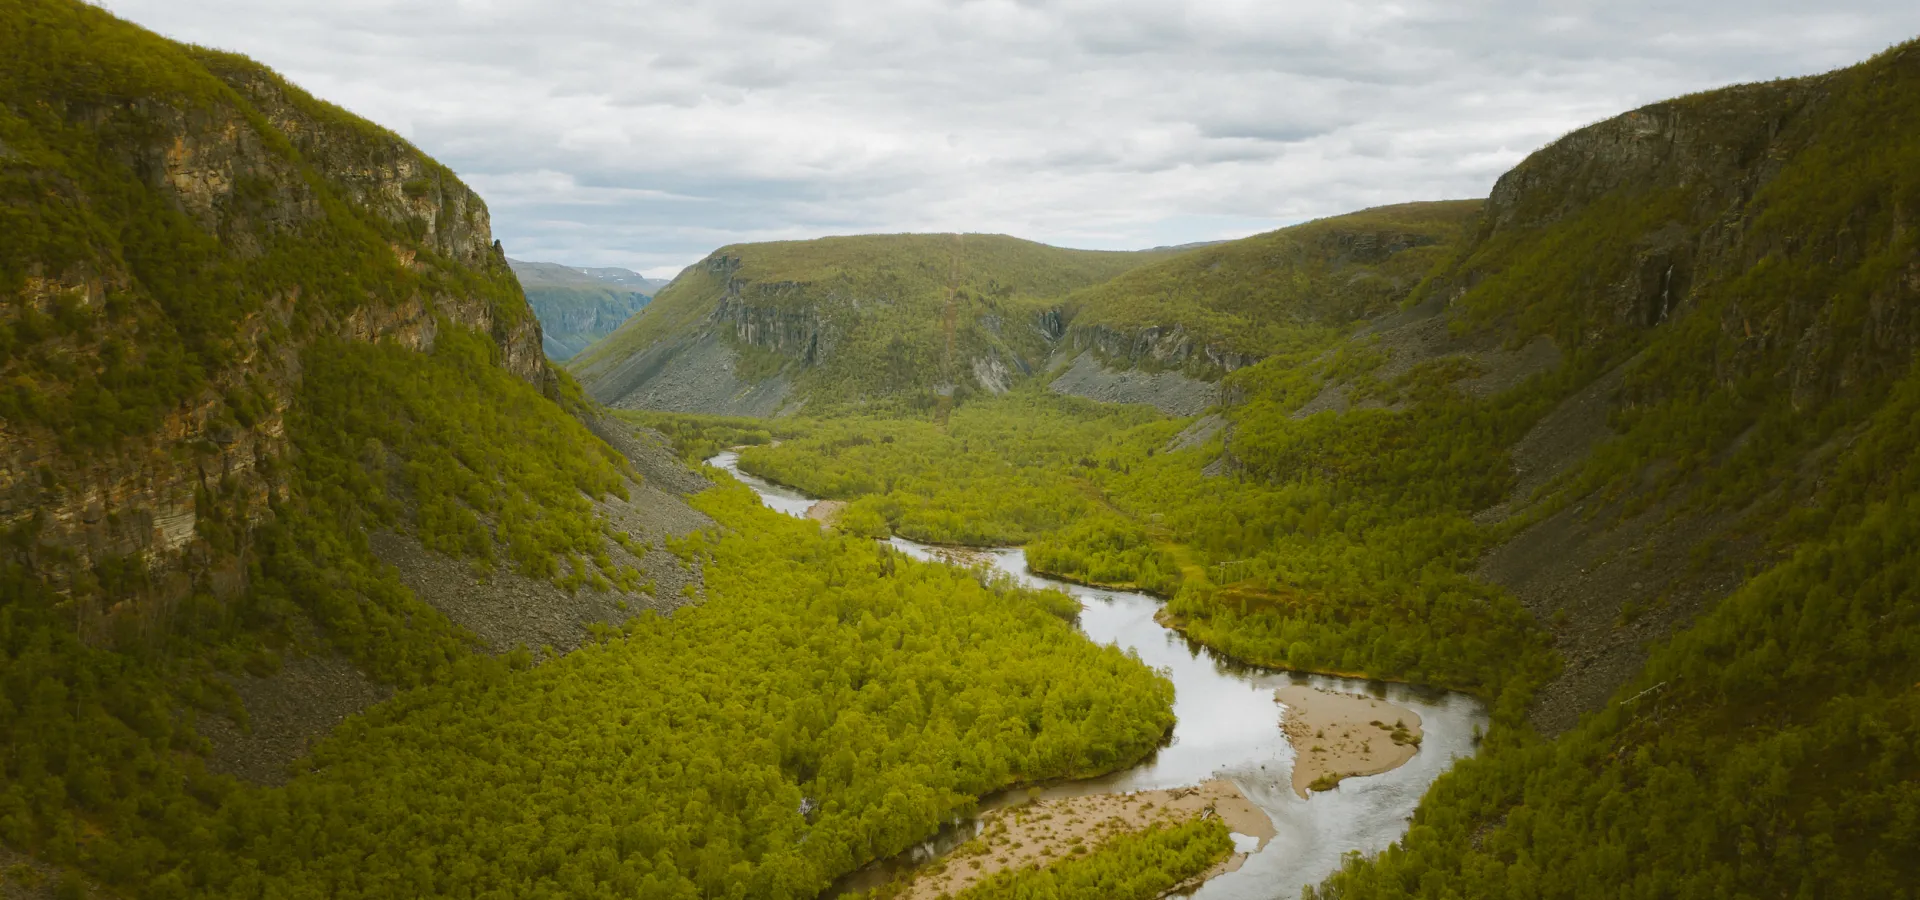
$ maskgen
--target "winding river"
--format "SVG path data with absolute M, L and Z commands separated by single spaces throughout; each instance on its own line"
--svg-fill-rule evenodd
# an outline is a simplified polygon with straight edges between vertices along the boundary
M 1047 786 L 1036 795 L 1022 789 L 982 800 L 982 810 L 1036 799 L 1195 785 L 1213 778 L 1228 778 L 1271 818 L 1277 835 L 1238 868 L 1202 884 L 1191 896 L 1213 900 L 1290 900 L 1334 871 L 1347 851 L 1377 852 L 1401 837 L 1424 790 L 1459 757 L 1470 755 L 1489 718 L 1484 703 L 1466 694 L 1406 685 L 1263 669 L 1227 659 L 1153 620 L 1161 601 L 1145 594 L 1089 588 L 1031 574 L 1020 547 L 979 551 L 992 566 L 1029 585 L 1063 590 L 1082 602 L 1079 626 L 1090 639 L 1132 650 L 1147 664 L 1162 670 L 1175 685 L 1177 722 L 1170 743 L 1134 767 L 1102 777 Z M 1290 789 L 1295 752 L 1282 730 L 1274 690 L 1295 683 L 1374 696 L 1411 709 L 1421 716 L 1425 732 L 1419 751 L 1405 765 L 1379 775 L 1346 779 L 1334 789 L 1302 799 Z M 870 866 L 838 884 L 840 891 L 866 890 L 934 859 L 973 836 L 975 821 L 958 822 L 905 856 Z M 740 471 L 737 453 L 728 450 L 707 461 L 753 488 L 769 508 L 802 517 L 815 499 Z M 895 537 L 890 544 L 916 559 L 940 560 L 940 549 Z

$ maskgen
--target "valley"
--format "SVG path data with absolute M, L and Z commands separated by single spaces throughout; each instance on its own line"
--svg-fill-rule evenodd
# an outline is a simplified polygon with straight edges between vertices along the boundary
M 0 0 L 0 898 L 989 898 L 1912 897 L 1920 874 L 1920 453 L 1920 44 L 1908 42 L 1833 72 L 1697 92 L 1595 121 L 1527 154 L 1481 198 L 1380 205 L 1240 238 L 1134 251 L 1069 249 L 995 233 L 880 234 L 727 243 L 662 285 L 624 271 L 510 260 L 485 199 L 409 139 L 305 91 L 253 59 L 166 38 L 80 0 Z

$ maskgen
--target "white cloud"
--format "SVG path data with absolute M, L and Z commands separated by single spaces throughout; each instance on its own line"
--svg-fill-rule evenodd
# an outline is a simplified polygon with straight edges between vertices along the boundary
M 105 0 L 108 9 L 172 37 L 252 55 L 319 95 L 397 130 L 458 171 L 490 200 L 496 231 L 515 257 L 671 272 L 724 243 L 872 231 L 996 231 L 1075 246 L 1136 247 L 1229 237 L 1379 203 L 1483 195 L 1501 171 L 1566 130 L 1648 102 L 1725 83 L 1811 73 L 1856 61 L 1920 31 L 1920 8 L 1874 0 L 1702 2 L 1302 2 L 1298 0 L 889 0 L 669 2 L 650 0 Z

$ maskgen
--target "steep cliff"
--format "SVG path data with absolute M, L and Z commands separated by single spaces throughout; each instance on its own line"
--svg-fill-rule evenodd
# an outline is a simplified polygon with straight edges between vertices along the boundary
M 584 269 L 550 263 L 509 260 L 534 314 L 543 327 L 545 352 L 550 360 L 563 363 L 612 331 L 643 309 L 667 282 L 648 279 L 626 269 L 612 268 Z
M 590 394 L 611 405 L 660 409 L 769 415 L 800 401 L 831 406 L 931 405 L 958 394 L 1004 391 L 1013 380 L 1042 368 L 1061 332 L 1053 301 L 1076 288 L 1095 283 L 1165 255 L 1067 250 L 996 235 L 886 235 L 724 247 L 685 272 L 656 298 L 655 306 L 569 364 Z
M 395 136 L 325 105 L 243 58 L 166 44 L 73 3 L 30 3 L 8 10 L 4 39 L 12 61 L 0 75 L 0 210 L 9 237 L 0 253 L 0 292 L 8 298 L 0 322 L 0 514 L 35 569 L 74 593 L 84 621 L 107 613 L 99 604 L 126 602 L 98 592 L 89 571 L 128 558 L 153 575 L 155 607 L 170 606 L 201 583 L 221 597 L 244 589 L 241 545 L 288 491 L 286 414 L 299 389 L 302 347 L 322 334 L 431 350 L 441 329 L 458 326 L 490 337 L 506 370 L 546 390 L 555 386 L 539 349 L 540 335 L 491 236 L 485 204 L 447 171 Z
M 678 590 L 690 580 L 660 541 L 705 521 L 676 498 L 644 484 L 628 457 L 590 433 L 576 385 L 547 366 L 540 329 L 490 229 L 486 205 L 448 170 L 393 134 L 319 101 L 245 58 L 172 43 L 72 0 L 8 0 L 0 6 L 0 332 L 0 651 L 11 689 L 54 684 L 75 698 L 60 729 L 0 719 L 7 747 L 72 758 L 75 773 L 127 730 L 125 698 L 160 718 L 138 738 L 250 777 L 279 778 L 305 741 L 393 685 L 436 682 L 474 651 L 505 651 L 520 643 L 572 648 L 597 624 L 684 601 L 650 594 L 644 582 Z M 75 776 L 28 766 L 11 749 L 4 764 L 0 840 L 33 847 L 71 825 L 68 795 L 44 781 Z

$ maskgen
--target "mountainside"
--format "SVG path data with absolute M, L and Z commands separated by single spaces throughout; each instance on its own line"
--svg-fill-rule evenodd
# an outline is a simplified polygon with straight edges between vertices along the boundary
M 1558 741 L 1504 749 L 1461 771 L 1430 798 L 1403 850 L 1349 866 L 1323 897 L 1399 896 L 1416 878 L 1425 891 L 1478 895 L 1519 886 L 1543 896 L 1746 894 L 1897 895 L 1920 879 L 1911 852 L 1920 815 L 1915 736 L 1920 734 L 1920 601 L 1912 531 L 1920 520 L 1915 354 L 1920 345 L 1920 248 L 1913 233 L 1920 190 L 1920 46 L 1910 43 L 1833 74 L 1708 92 L 1644 108 L 1574 133 L 1540 151 L 1499 181 L 1473 246 L 1429 284 L 1428 295 L 1453 306 L 1458 328 L 1550 334 L 1568 358 L 1558 403 L 1512 448 L 1518 479 L 1506 502 L 1486 514 L 1511 536 L 1482 561 L 1482 576 L 1509 586 L 1557 631 L 1569 669 L 1536 700 L 1533 718 Z
M 1480 200 L 1400 204 L 1322 219 L 1234 241 L 1195 245 L 1193 250 L 1073 293 L 1061 302 L 1060 317 L 1068 324 L 1054 359 L 1073 363 L 1052 385 L 1058 392 L 1112 402 L 1148 402 L 1172 414 L 1195 414 L 1219 401 L 1219 377 L 1268 357 L 1312 345 L 1390 311 L 1440 262 L 1452 254 L 1482 206 Z
M 531 644 L 568 649 L 641 611 L 684 603 L 690 575 L 662 542 L 707 520 L 663 488 L 704 482 L 588 415 L 572 380 L 548 368 L 537 324 L 490 230 L 486 205 L 450 172 L 396 136 L 313 98 L 246 58 L 172 43 L 76 1 L 0 1 L 0 391 L 0 737 L 0 843 L 125 884 L 163 874 L 155 835 L 185 834 L 237 789 L 226 775 L 270 784 L 342 718 L 406 686 L 443 682 L 476 656 Z
M 646 306 L 666 282 L 644 277 L 629 270 L 616 268 L 576 268 L 553 263 L 517 261 L 508 261 L 526 295 L 527 301 L 543 328 L 544 350 L 549 359 L 562 363 L 613 331 Z
M 138 553 L 169 569 L 201 537 L 198 523 L 211 520 L 242 528 L 258 523 L 287 491 L 287 473 L 269 462 L 288 453 L 286 414 L 299 384 L 299 348 L 322 335 L 430 350 L 446 325 L 478 331 L 496 346 L 502 367 L 544 391 L 556 386 L 539 351 L 540 335 L 489 232 L 485 205 L 448 172 L 393 136 L 315 101 L 245 59 L 169 45 L 66 4 L 32 3 L 10 8 L 4 36 L 15 61 L 4 70 L 0 165 L 8 239 L 0 250 L 0 289 L 9 297 L 4 331 L 4 485 L 0 487 L 0 520 L 29 526 L 42 542 L 78 554 L 82 565 Z
M 1403 204 L 1327 218 L 1234 241 L 1210 244 L 1069 295 L 1063 303 L 1069 321 L 1067 347 L 1093 349 L 1104 359 L 1129 364 L 1147 361 L 1175 368 L 1187 366 L 1217 374 L 1312 340 L 1322 329 L 1343 327 L 1386 313 L 1456 248 L 1483 204 L 1479 200 Z
M 1051 300 L 1157 258 L 1157 254 L 1068 250 L 997 235 L 879 235 L 729 246 L 687 270 L 656 298 L 656 306 L 569 363 L 590 395 L 613 406 L 769 416 L 803 402 L 832 406 L 932 405 L 952 396 L 1004 391 L 1012 381 L 1042 368 L 1062 327 Z

